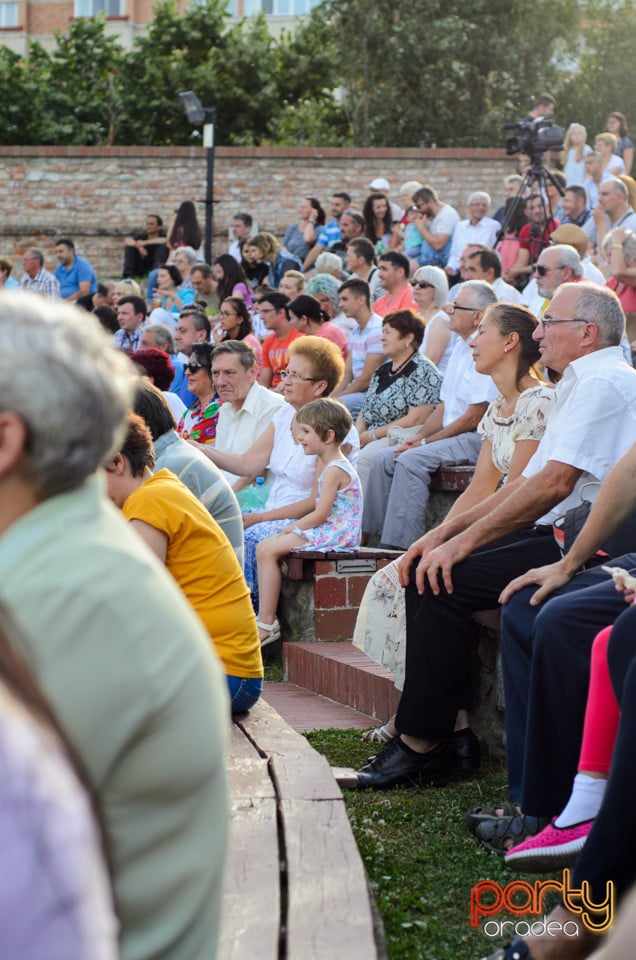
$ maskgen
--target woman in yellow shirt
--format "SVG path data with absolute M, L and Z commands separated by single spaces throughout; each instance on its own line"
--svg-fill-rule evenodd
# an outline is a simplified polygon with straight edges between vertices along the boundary
M 243 713 L 257 702 L 262 688 L 263 666 L 257 628 L 248 588 L 234 552 L 226 536 L 194 495 L 168 469 L 152 473 L 155 463 L 151 435 L 143 419 L 131 413 L 128 419 L 128 431 L 120 450 L 106 467 L 108 496 L 121 510 L 130 523 L 170 572 L 204 623 L 225 670 L 230 692 L 232 713 Z

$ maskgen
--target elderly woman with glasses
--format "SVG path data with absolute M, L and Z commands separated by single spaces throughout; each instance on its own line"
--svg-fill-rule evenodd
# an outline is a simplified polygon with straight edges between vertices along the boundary
M 290 343 L 288 368 L 283 372 L 283 391 L 286 402 L 277 411 L 271 423 L 244 454 L 226 453 L 206 445 L 200 448 L 219 468 L 240 476 L 261 476 L 268 469 L 273 480 L 264 510 L 244 514 L 245 538 L 245 575 L 256 609 L 258 604 L 256 559 L 255 552 L 257 544 L 263 539 L 279 532 L 292 520 L 302 517 L 315 507 L 312 491 L 316 470 L 317 457 L 304 455 L 303 448 L 297 444 L 294 433 L 296 412 L 309 401 L 331 394 L 344 376 L 344 360 L 338 347 L 326 339 L 313 336 L 303 336 Z M 343 445 L 343 450 L 353 463 L 359 447 L 357 432 L 353 427 Z
M 192 346 L 189 361 L 184 367 L 189 391 L 197 397 L 178 422 L 177 431 L 182 438 L 204 444 L 214 444 L 216 437 L 216 430 L 220 405 L 212 377 L 212 361 L 213 347 L 207 343 L 199 343 Z
M 424 335 L 419 351 L 436 365 L 442 374 L 445 372 L 456 338 L 449 328 L 449 314 L 441 308 L 448 301 L 448 282 L 446 274 L 441 268 L 433 266 L 423 266 L 416 271 L 411 281 L 413 289 L 413 297 L 418 308 L 418 313 L 425 323 Z

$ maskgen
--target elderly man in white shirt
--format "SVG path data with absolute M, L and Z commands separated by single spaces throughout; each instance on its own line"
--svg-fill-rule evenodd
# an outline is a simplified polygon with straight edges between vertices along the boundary
M 212 360 L 212 376 L 215 387 L 222 404 L 218 420 L 215 447 L 220 451 L 240 454 L 246 451 L 270 424 L 276 412 L 284 402 L 283 396 L 256 383 L 257 373 L 257 364 L 255 352 L 242 341 L 227 340 L 218 344 L 215 348 Z M 253 480 L 222 471 L 235 493 L 250 485 Z
M 490 195 L 482 191 L 477 191 L 470 194 L 467 201 L 469 218 L 461 221 L 455 228 L 453 235 L 451 248 L 445 271 L 451 277 L 458 277 L 460 266 L 460 255 L 466 246 L 477 244 L 494 248 L 497 235 L 502 226 L 495 220 L 487 216 L 491 201 Z

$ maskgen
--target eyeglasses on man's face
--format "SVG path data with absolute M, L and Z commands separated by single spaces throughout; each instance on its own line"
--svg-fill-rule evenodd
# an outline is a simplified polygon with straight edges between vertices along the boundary
M 538 325 L 544 330 L 552 325 L 564 323 L 584 323 L 588 322 L 580 318 L 555 318 L 549 315 L 544 315 L 544 317 L 538 321 Z
M 445 307 L 446 312 L 452 315 L 456 311 L 479 312 L 477 308 L 459 305 L 453 302 L 448 302 Z
M 563 268 L 556 266 L 550 267 L 540 264 L 536 264 L 534 267 L 535 272 L 542 277 L 546 275 L 550 272 L 557 270 L 561 270 Z

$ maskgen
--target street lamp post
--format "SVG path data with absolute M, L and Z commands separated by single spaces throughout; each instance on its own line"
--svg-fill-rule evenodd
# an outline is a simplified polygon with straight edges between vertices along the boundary
M 193 126 L 203 126 L 203 145 L 207 150 L 207 165 L 205 211 L 205 229 L 204 254 L 206 263 L 212 264 L 213 209 L 214 199 L 214 163 L 216 108 L 212 107 L 204 108 L 196 95 L 192 90 L 178 94 L 188 120 Z

